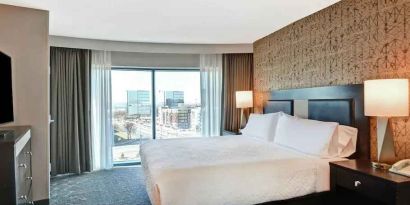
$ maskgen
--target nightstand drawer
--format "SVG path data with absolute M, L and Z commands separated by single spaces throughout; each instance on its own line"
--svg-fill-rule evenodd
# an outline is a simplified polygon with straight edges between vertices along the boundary
M 391 193 L 386 183 L 381 180 L 376 179 L 353 171 L 342 169 L 338 169 L 336 175 L 337 185 L 344 188 L 354 191 L 379 201 L 388 202 L 391 198 L 389 193 Z

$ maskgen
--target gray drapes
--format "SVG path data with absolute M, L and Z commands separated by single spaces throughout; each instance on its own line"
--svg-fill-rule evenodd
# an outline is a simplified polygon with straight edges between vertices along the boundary
M 240 109 L 236 108 L 236 104 L 235 93 L 237 91 L 249 90 L 253 90 L 253 53 L 247 53 L 245 54 L 223 54 L 223 97 L 224 95 L 223 102 L 224 106 L 223 115 L 223 129 L 229 131 L 238 132 L 240 127 Z
M 90 108 L 90 57 L 91 52 L 88 50 L 51 47 L 50 52 L 50 64 L 51 74 L 50 85 L 51 91 L 50 95 L 51 105 L 51 118 L 56 121 L 51 124 L 51 136 L 50 141 L 51 173 L 52 175 L 68 173 L 79 173 L 87 171 L 91 171 L 91 137 Z

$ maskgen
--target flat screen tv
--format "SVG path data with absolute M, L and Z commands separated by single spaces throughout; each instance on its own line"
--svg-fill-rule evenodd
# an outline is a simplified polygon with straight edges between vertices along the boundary
M 0 51 L 0 124 L 1 124 L 14 121 L 13 106 L 12 80 L 12 71 L 11 58 L 7 55 Z

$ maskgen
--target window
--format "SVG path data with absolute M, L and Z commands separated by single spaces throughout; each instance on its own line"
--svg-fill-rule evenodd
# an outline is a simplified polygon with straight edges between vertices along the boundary
M 112 95 L 114 139 L 113 156 L 113 160 L 115 164 L 134 164 L 140 162 L 139 149 L 139 145 L 146 140 L 189 137 L 199 137 L 201 134 L 201 117 L 200 74 L 198 69 L 174 69 L 170 70 L 152 69 L 137 69 L 112 68 Z
M 152 73 L 149 71 L 123 70 L 112 70 L 112 105 L 114 137 L 113 158 L 114 163 L 127 163 L 140 161 L 139 152 L 139 145 L 142 140 L 152 139 L 152 90 L 151 86 L 152 80 Z
M 200 74 L 198 71 L 157 71 L 155 74 L 155 96 L 157 104 L 156 107 L 157 111 L 156 118 L 156 138 L 161 139 L 171 138 L 192 137 L 196 136 L 197 137 L 201 135 L 201 120 L 200 113 L 201 115 Z

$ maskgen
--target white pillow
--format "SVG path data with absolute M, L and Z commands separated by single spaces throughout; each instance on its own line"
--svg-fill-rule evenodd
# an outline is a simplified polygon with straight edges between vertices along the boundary
M 348 157 L 355 153 L 356 149 L 358 131 L 357 128 L 347 126 L 343 125 L 339 125 L 337 129 L 337 133 L 338 143 L 337 148 L 338 146 L 338 157 Z
M 279 120 L 277 127 L 276 134 L 274 141 L 277 144 L 288 147 L 301 152 L 312 155 L 318 156 L 322 158 L 332 158 L 338 156 L 338 151 L 337 146 L 333 145 L 338 143 L 337 142 L 334 136 L 338 123 L 334 122 L 325 122 L 313 120 L 306 119 L 302 119 L 295 117 L 291 116 L 283 115 Z
M 282 114 L 281 112 L 276 112 L 278 113 L 260 114 L 250 114 L 249 119 L 245 127 L 241 132 L 244 135 L 258 138 L 267 141 L 272 142 L 275 136 L 275 133 L 277 125 L 279 119 Z

